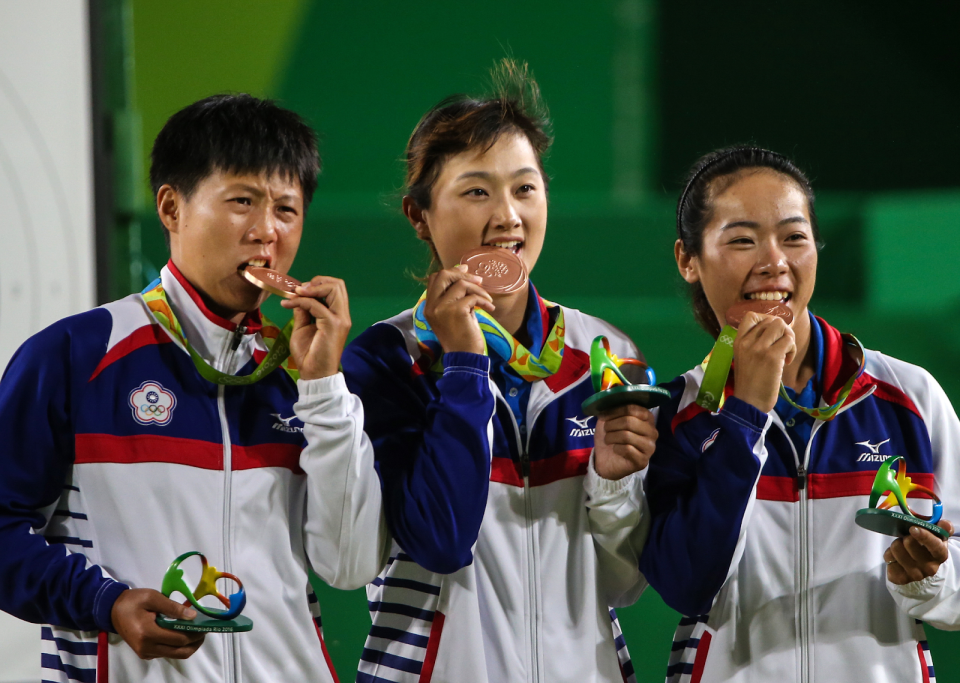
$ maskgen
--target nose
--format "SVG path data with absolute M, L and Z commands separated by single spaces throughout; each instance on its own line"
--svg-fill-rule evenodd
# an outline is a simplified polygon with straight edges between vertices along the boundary
M 499 230 L 511 230 L 520 226 L 522 222 L 514 202 L 512 196 L 503 197 L 496 206 L 492 215 L 490 223 L 492 228 Z
M 775 239 L 764 243 L 758 254 L 758 258 L 755 270 L 763 275 L 773 276 L 777 276 L 787 273 L 788 267 L 785 255 L 779 243 Z
M 248 230 L 247 235 L 252 241 L 262 244 L 269 244 L 276 241 L 278 232 L 277 217 L 270 211 L 265 211 L 256 221 L 252 227 Z

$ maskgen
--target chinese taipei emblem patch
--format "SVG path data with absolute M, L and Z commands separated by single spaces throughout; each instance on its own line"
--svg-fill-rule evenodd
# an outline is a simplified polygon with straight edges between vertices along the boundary
M 139 423 L 145 425 L 155 424 L 153 425 L 163 426 L 169 423 L 177 402 L 175 395 L 154 381 L 144 381 L 141 385 L 133 390 L 130 394 L 129 399 L 134 419 Z

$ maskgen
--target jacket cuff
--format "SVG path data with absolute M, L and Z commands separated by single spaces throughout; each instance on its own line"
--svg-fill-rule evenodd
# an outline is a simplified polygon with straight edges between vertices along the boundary
M 595 469 L 595 448 L 591 453 L 584 482 L 584 488 L 591 501 L 608 500 L 631 490 L 636 484 L 635 479 L 641 476 L 641 472 L 634 472 L 618 480 L 611 480 L 603 478 Z
M 725 401 L 723 406 L 719 412 L 720 416 L 732 419 L 739 424 L 743 426 L 754 430 L 759 433 L 763 432 L 770 419 L 769 415 L 761 411 L 752 405 L 734 396 L 730 396 Z
M 450 352 L 443 355 L 442 359 L 444 367 L 444 373 L 449 371 L 466 370 L 479 371 L 487 375 L 490 370 L 490 358 L 482 354 L 478 354 L 467 352 Z
M 112 579 L 106 579 L 98 591 L 94 601 L 94 611 L 93 615 L 95 623 L 100 631 L 112 633 L 116 633 L 111 616 L 113 606 L 116 601 L 122 592 L 129 589 L 128 585 L 116 581 Z
M 309 380 L 299 379 L 297 382 L 300 400 L 309 399 L 317 399 L 347 394 L 349 393 L 346 384 L 343 373 L 339 372 L 335 374 L 321 378 Z
M 935 574 L 917 581 L 902 585 L 893 584 L 887 579 L 887 584 L 888 590 L 898 593 L 904 597 L 921 602 L 926 602 L 936 597 L 942 589 L 945 583 L 948 560 L 941 564 Z

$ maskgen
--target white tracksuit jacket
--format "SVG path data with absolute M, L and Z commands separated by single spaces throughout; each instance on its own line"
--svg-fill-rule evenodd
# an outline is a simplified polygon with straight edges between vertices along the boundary
M 898 588 L 887 582 L 883 554 L 894 538 L 865 530 L 854 523 L 857 510 L 866 507 L 877 469 L 889 455 L 903 455 L 912 481 L 935 489 L 944 502 L 944 518 L 960 521 L 960 423 L 944 392 L 927 371 L 868 349 L 865 370 L 839 414 L 831 422 L 815 421 L 805 450 L 796 449 L 777 413 L 764 414 L 732 395 L 732 378 L 728 383 L 726 404 L 713 415 L 694 403 L 704 372 L 698 367 L 669 384 L 675 400 L 659 409 L 659 441 L 645 481 L 652 517 L 650 538 L 640 561 L 644 575 L 670 605 L 685 615 L 677 631 L 667 677 L 671 683 L 758 682 L 796 683 L 847 681 L 878 683 L 926 683 L 935 679 L 921 621 L 942 629 L 960 627 L 958 586 L 959 543 L 950 539 L 950 556 L 936 577 Z M 822 338 L 821 406 L 830 405 L 856 367 L 836 330 L 820 319 L 814 319 Z
M 309 566 L 333 587 L 356 588 L 374 579 L 385 563 L 389 546 L 371 445 L 363 431 L 363 408 L 347 390 L 342 375 L 295 383 L 281 368 L 249 387 L 216 386 L 201 377 L 187 354 L 157 323 L 139 294 L 58 322 L 26 342 L 11 361 L 0 387 L 0 570 L 0 608 L 22 618 L 43 624 L 43 680 L 156 683 L 215 681 L 330 681 L 334 680 L 320 635 L 318 604 L 308 581 Z M 218 569 L 236 574 L 244 583 L 252 632 L 208 635 L 199 650 L 187 660 L 142 660 L 111 630 L 110 609 L 124 586 L 159 589 L 166 568 L 180 553 L 200 550 Z M 207 310 L 194 289 L 168 263 L 160 279 L 190 343 L 214 367 L 225 373 L 248 374 L 266 350 L 259 332 L 259 316 L 249 316 L 242 331 Z M 149 405 L 165 405 L 168 410 L 150 413 Z
M 615 482 L 601 479 L 590 464 L 596 420 L 583 415 L 580 404 L 593 393 L 587 356 L 593 338 L 606 334 L 618 356 L 637 356 L 636 348 L 620 331 L 598 319 L 564 307 L 566 334 L 563 361 L 556 375 L 532 384 L 526 412 L 526 433 L 522 435 L 513 414 L 490 375 L 490 358 L 468 353 L 445 353 L 443 376 L 435 377 L 415 338 L 411 310 L 373 326 L 348 346 L 343 363 L 349 388 L 362 399 L 384 489 L 384 506 L 395 541 L 387 568 L 367 591 L 373 623 L 359 666 L 358 683 L 554 683 L 559 681 L 618 683 L 635 677 L 613 608 L 634 603 L 645 584 L 637 566 L 647 527 L 641 478 L 638 473 Z M 455 481 L 451 499 L 423 495 L 435 489 L 428 481 Z M 437 511 L 423 507 L 426 499 Z

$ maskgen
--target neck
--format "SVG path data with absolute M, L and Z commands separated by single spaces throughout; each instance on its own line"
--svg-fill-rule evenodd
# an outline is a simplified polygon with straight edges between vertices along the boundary
M 243 321 L 248 313 L 243 311 L 237 312 L 223 307 L 218 304 L 202 290 L 194 285 L 195 289 L 209 310 L 218 316 L 238 325 Z
M 187 276 L 173 258 L 171 258 L 169 264 L 174 275 L 180 281 L 181 285 L 188 289 L 192 289 L 207 310 L 216 316 L 235 324 L 240 324 L 248 313 L 244 311 L 236 311 L 219 304 L 200 287 L 195 284 L 194 280 Z
M 798 392 L 802 391 L 807 384 L 816 374 L 816 365 L 815 350 L 811 340 L 811 321 L 809 313 L 805 310 L 798 315 L 793 328 L 796 340 L 797 351 L 792 362 L 784 367 L 782 375 L 782 381 L 784 385 Z
M 495 310 L 492 315 L 495 320 L 507 331 L 516 338 L 523 324 L 528 301 L 530 288 L 527 286 L 512 294 L 494 297 Z

